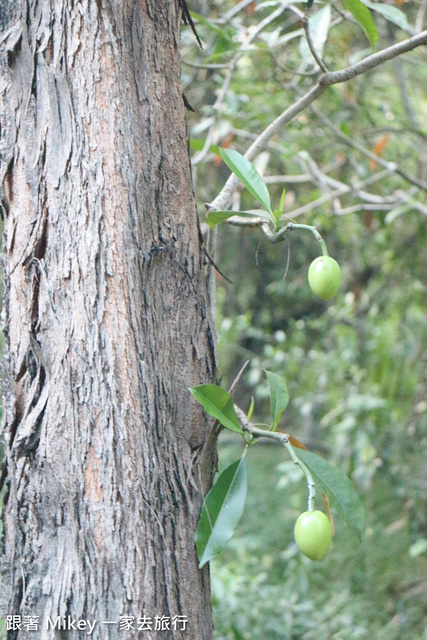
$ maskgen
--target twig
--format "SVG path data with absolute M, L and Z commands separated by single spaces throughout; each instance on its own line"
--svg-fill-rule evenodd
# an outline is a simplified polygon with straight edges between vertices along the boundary
M 212 266 L 229 284 L 233 284 L 233 281 L 229 278 L 223 273 L 221 271 L 218 266 L 214 261 L 206 249 L 207 248 L 204 248 L 204 252 L 209 262 Z
M 232 395 L 240 380 L 250 361 L 251 360 L 247 360 L 243 365 L 234 380 L 228 391 L 229 394 Z
M 316 493 L 315 484 L 312 475 L 306 466 L 295 453 L 289 439 L 289 435 L 282 432 L 269 431 L 257 428 L 251 423 L 244 412 L 236 405 L 234 405 L 235 411 L 243 430 L 249 433 L 255 438 L 259 438 L 263 437 L 272 439 L 280 443 L 286 448 L 292 459 L 295 465 L 299 466 L 306 478 L 309 493 L 308 500 L 308 511 L 313 511 L 314 507 L 314 501 Z
M 186 59 L 182 59 L 182 63 L 193 68 L 198 69 L 208 69 L 213 70 L 224 69 L 228 67 L 228 63 L 205 63 L 207 64 L 193 62 Z
M 235 67 L 249 46 L 258 36 L 266 26 L 267 26 L 283 13 L 288 6 L 283 2 L 279 7 L 258 24 L 256 28 L 248 34 L 248 36 L 227 66 L 227 71 L 221 88 L 218 93 L 217 98 L 212 108 L 214 112 L 219 113 L 220 109 L 230 85 Z M 208 131 L 203 149 L 199 153 L 195 155 L 192 161 L 193 166 L 200 163 L 206 156 L 212 143 L 213 135 L 213 131 L 216 125 L 216 117 Z
M 400 176 L 408 182 L 424 190 L 427 190 L 427 183 L 408 174 L 395 162 L 388 162 L 359 143 L 352 138 L 343 133 L 339 128 L 335 126 L 331 120 L 321 111 L 312 106 L 311 109 L 316 116 L 333 131 L 335 135 L 349 146 L 355 149 L 387 170 Z
M 238 384 L 240 380 L 250 361 L 251 360 L 247 360 L 243 365 L 229 388 L 228 393 L 232 395 Z M 213 422 L 212 430 L 217 432 L 219 434 L 223 427 L 217 419 Z
M 312 39 L 309 25 L 309 21 L 314 0 L 308 0 L 305 11 L 303 19 L 303 26 L 308 46 L 312 55 L 315 60 L 317 64 L 323 72 L 327 73 L 328 69 L 327 68 L 321 59 L 315 47 L 314 43 Z
M 420 6 L 418 10 L 416 19 L 415 24 L 415 31 L 417 32 L 421 31 L 427 6 L 427 0 L 421 0 Z
M 402 105 L 406 114 L 411 127 L 415 129 L 419 128 L 419 124 L 416 117 L 409 98 L 406 82 L 406 76 L 403 71 L 402 66 L 402 59 L 398 57 L 393 60 L 394 70 L 401 97 Z M 390 22 L 387 22 L 387 32 L 389 43 L 395 43 L 394 30 Z
M 294 117 L 313 103 L 329 86 L 345 82 L 371 70 L 387 61 L 427 43 L 427 30 L 414 36 L 371 55 L 357 63 L 340 71 L 324 73 L 320 77 L 317 84 L 273 121 L 257 138 L 248 149 L 245 156 L 251 162 L 278 131 L 291 121 Z M 231 195 L 239 183 L 239 179 L 233 174 L 229 178 L 221 191 L 210 205 L 210 210 L 226 210 L 231 199 Z
M 182 17 L 184 24 L 188 24 L 193 32 L 199 45 L 202 50 L 203 46 L 201 39 L 200 39 L 193 21 L 191 15 L 190 11 L 186 3 L 186 0 L 179 0 L 180 5 L 182 9 Z
M 248 6 L 254 0 L 241 0 L 241 1 L 237 3 L 235 7 L 228 12 L 224 17 L 224 21 L 223 24 L 226 24 L 236 15 L 242 10 Z

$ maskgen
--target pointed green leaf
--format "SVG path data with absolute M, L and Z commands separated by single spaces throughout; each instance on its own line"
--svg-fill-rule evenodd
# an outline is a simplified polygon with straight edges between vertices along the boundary
M 269 212 L 262 210 L 250 210 L 246 211 L 213 211 L 209 213 L 206 219 L 207 224 L 212 228 L 217 225 L 223 222 L 231 217 L 235 216 L 247 218 L 260 218 L 264 219 L 269 222 L 271 221 L 271 216 Z
M 289 396 L 286 383 L 283 377 L 268 371 L 265 371 L 269 383 L 271 404 L 273 423 L 272 422 L 273 429 L 275 429 L 285 408 L 287 407 L 289 400 Z
M 281 210 L 273 210 L 273 214 L 275 218 L 276 223 L 276 227 L 277 229 L 279 228 L 278 225 L 279 221 L 283 214 L 283 211 Z
M 195 539 L 197 547 L 200 568 L 216 554 L 223 549 L 232 535 L 243 513 L 247 487 L 245 460 L 244 456 L 227 468 L 219 477 L 207 495 L 201 513 Z
M 188 389 L 200 403 L 208 414 L 214 417 L 225 427 L 231 430 L 242 434 L 243 432 L 240 426 L 234 407 L 233 401 L 230 395 L 227 391 L 216 385 L 210 384 L 206 385 L 201 385 Z
M 371 46 L 374 46 L 378 39 L 378 31 L 369 9 L 359 0 L 343 0 L 343 3 L 363 29 L 371 44 Z
M 279 206 L 279 210 L 283 213 L 284 208 L 285 204 L 286 190 L 287 189 L 283 188 L 281 197 Z
M 399 9 L 397 7 L 381 3 L 372 2 L 368 0 L 364 0 L 364 4 L 369 8 L 383 15 L 386 19 L 395 24 L 403 30 L 407 30 L 409 26 L 407 18 L 405 14 Z
M 243 156 L 238 152 L 231 149 L 219 148 L 219 153 L 224 161 L 232 171 L 242 182 L 249 191 L 262 205 L 265 209 L 271 212 L 270 198 L 268 190 L 256 168 Z
M 190 137 L 190 149 L 193 151 L 200 151 L 204 149 L 206 142 L 206 140 L 192 137 L 191 139 Z M 219 149 L 218 145 L 210 145 L 209 147 L 209 151 L 218 155 L 219 155 L 219 153 L 218 149 Z
M 349 478 L 338 469 L 329 463 L 324 459 L 311 452 L 294 447 L 295 453 L 307 467 L 311 473 L 316 484 L 320 485 L 322 492 L 329 497 L 331 508 L 342 521 L 355 531 L 360 539 L 364 528 L 364 507 Z
M 254 409 L 255 405 L 254 399 L 252 395 L 251 397 L 251 401 L 249 409 L 247 413 L 247 419 L 250 420 L 253 414 Z

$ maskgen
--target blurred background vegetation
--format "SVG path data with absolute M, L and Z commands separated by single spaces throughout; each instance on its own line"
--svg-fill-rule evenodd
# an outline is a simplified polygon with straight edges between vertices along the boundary
M 312 234 L 294 230 L 286 242 L 272 246 L 258 229 L 239 228 L 226 224 L 219 227 L 213 256 L 222 273 L 232 280 L 232 285 L 216 273 L 216 314 L 222 385 L 227 389 L 246 359 L 251 361 L 234 397 L 245 411 L 255 398 L 255 422 L 268 420 L 269 408 L 264 368 L 285 376 L 292 399 L 279 426 L 349 474 L 363 500 L 368 518 L 363 544 L 339 521 L 332 549 L 320 564 L 300 556 L 293 541 L 293 523 L 306 507 L 307 490 L 301 475 L 280 447 L 259 443 L 247 455 L 249 482 L 247 506 L 237 531 L 224 553 L 211 564 L 217 640 L 259 640 L 316 639 L 427 640 L 427 247 L 425 189 L 427 174 L 427 58 L 424 46 L 343 85 L 334 86 L 276 135 L 254 162 L 269 184 L 274 205 L 278 206 L 283 186 L 287 189 L 285 212 L 288 218 L 319 227 L 331 254 L 341 265 L 343 277 L 340 293 L 330 304 L 315 298 L 307 284 L 308 265 L 321 252 Z M 227 146 L 244 153 L 257 134 L 316 83 L 319 73 L 302 43 L 301 19 L 304 3 L 203 0 L 190 2 L 204 48 L 200 51 L 189 28 L 183 32 L 183 79 L 185 95 L 195 110 L 189 117 L 195 187 L 200 217 L 205 220 L 206 205 L 216 197 L 230 173 L 211 145 Z M 332 4 L 331 21 L 313 30 L 324 41 L 323 60 L 329 69 L 338 70 L 373 52 L 361 29 L 340 4 Z M 376 49 L 382 49 L 424 28 L 426 3 L 389 1 L 387 19 L 377 11 L 373 13 L 380 34 Z M 239 457 L 243 446 L 228 433 L 220 437 L 220 469 Z M 256 206 L 249 193 L 242 190 L 234 195 L 233 209 L 250 209 Z M 263 27 L 243 51 L 242 46 L 263 23 Z M 319 2 L 314 5 L 314 15 L 326 6 Z M 243 54 L 233 68 L 232 59 L 239 51 Z

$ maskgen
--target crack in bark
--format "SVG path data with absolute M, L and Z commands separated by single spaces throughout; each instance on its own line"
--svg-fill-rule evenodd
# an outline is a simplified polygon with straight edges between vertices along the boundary
M 208 574 L 198 570 L 193 537 L 202 498 L 187 473 L 198 473 L 194 457 L 209 437 L 209 422 L 187 392 L 187 386 L 212 378 L 215 368 L 215 343 L 206 301 L 203 257 L 191 182 L 177 52 L 178 15 L 176 3 L 161 0 L 151 3 L 149 19 L 141 2 L 96 4 L 83 0 L 78 5 L 56 0 L 53 14 L 50 0 L 19 2 L 27 10 L 17 32 L 9 34 L 9 44 L 21 42 L 10 59 L 9 108 L 11 151 L 6 167 L 5 240 L 8 265 L 5 281 L 6 351 L 10 390 L 6 390 L 3 424 L 7 444 L 8 484 L 5 505 L 5 571 L 10 577 L 9 612 L 31 611 L 42 617 L 64 615 L 117 620 L 120 615 L 188 614 L 193 628 L 187 637 L 208 640 L 212 637 Z M 213 449 L 202 461 L 204 478 L 212 477 Z M 116 638 L 115 632 L 99 628 L 97 638 Z M 58 630 L 42 633 L 42 640 L 61 637 Z

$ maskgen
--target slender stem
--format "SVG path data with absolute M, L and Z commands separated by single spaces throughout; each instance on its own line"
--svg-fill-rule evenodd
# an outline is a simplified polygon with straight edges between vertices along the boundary
M 313 3 L 314 0 L 308 0 L 305 13 L 303 19 L 303 25 L 305 33 L 308 46 L 311 53 L 316 62 L 320 68 L 325 74 L 329 71 L 321 59 L 316 49 L 311 35 L 309 22 Z
M 309 230 L 313 233 L 320 244 L 322 249 L 323 256 L 329 256 L 329 254 L 325 243 L 322 237 L 318 231 L 316 227 L 308 225 L 302 224 L 287 223 L 289 224 L 284 228 L 289 230 L 298 229 L 305 229 Z
M 243 430 L 249 433 L 255 438 L 265 437 L 275 440 L 284 446 L 288 451 L 294 463 L 300 467 L 306 478 L 309 493 L 308 498 L 308 511 L 313 511 L 316 492 L 314 480 L 310 472 L 306 466 L 299 458 L 295 452 L 289 440 L 289 436 L 287 434 L 280 432 L 267 431 L 256 427 L 249 421 L 245 413 L 236 405 L 234 405 L 235 410 Z
M 286 437 L 282 437 L 281 442 L 288 451 L 294 463 L 300 467 L 306 477 L 309 495 L 308 496 L 308 511 L 314 511 L 314 503 L 316 492 L 315 484 L 310 472 L 306 466 L 295 453 L 293 448 L 289 441 L 289 436 L 285 434 L 281 434 Z

